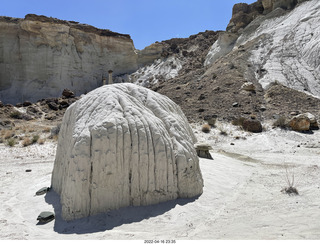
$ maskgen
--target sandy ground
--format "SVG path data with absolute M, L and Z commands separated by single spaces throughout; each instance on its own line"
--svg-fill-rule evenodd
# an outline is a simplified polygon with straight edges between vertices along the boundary
M 230 125 L 220 124 L 208 134 L 200 133 L 200 125 L 192 124 L 199 141 L 209 142 L 214 149 L 210 152 L 215 160 L 200 159 L 200 164 L 204 180 L 204 193 L 196 199 L 183 199 L 146 207 L 131 207 L 70 222 L 63 221 L 60 216 L 59 196 L 52 191 L 43 196 L 34 196 L 37 190 L 50 184 L 56 145 L 53 143 L 10 148 L 0 143 L 0 239 L 133 239 L 142 240 L 219 239 L 277 239 L 320 239 L 320 131 L 315 131 L 313 135 L 268 128 L 266 132 L 258 134 L 250 134 Z M 286 179 L 286 166 L 290 175 L 294 174 L 296 181 L 295 185 L 300 194 L 295 196 L 282 193 L 281 189 L 287 186 Z M 38 224 L 37 217 L 41 211 L 55 211 L 56 219 L 46 224 Z M 226 136 L 220 135 L 220 131 L 227 132 Z M 25 171 L 31 168 L 31 172 Z

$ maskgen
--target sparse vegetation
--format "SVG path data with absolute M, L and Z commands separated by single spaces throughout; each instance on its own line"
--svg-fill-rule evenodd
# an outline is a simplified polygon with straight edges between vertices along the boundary
M 11 147 L 14 147 L 16 143 L 15 139 L 13 138 L 11 138 L 7 140 L 7 145 Z
M 209 124 L 206 124 L 202 125 L 202 132 L 207 133 L 209 133 L 211 130 L 211 126 Z
M 47 127 L 43 129 L 42 132 L 47 133 L 48 133 L 52 130 L 51 129 L 50 127 Z
M 29 140 L 31 139 L 27 137 L 23 139 L 22 144 L 25 148 L 26 147 L 32 144 L 31 140 Z
M 37 143 L 40 137 L 39 135 L 33 135 L 32 140 L 32 144 Z
M 44 138 L 41 138 L 38 140 L 38 144 L 43 145 L 45 143 L 45 139 Z
M 289 167 L 285 165 L 285 179 L 288 186 L 282 189 L 281 192 L 282 192 L 286 193 L 290 195 L 294 194 L 295 195 L 299 195 L 299 193 L 295 186 L 295 175 L 293 171 L 289 171 L 288 168 Z
M 226 127 L 224 125 L 220 125 L 218 128 L 218 130 L 221 132 L 218 134 L 225 136 L 229 135 L 228 134 Z
M 22 144 L 25 148 L 26 147 L 30 145 L 34 144 L 38 142 L 40 144 L 44 144 L 45 139 L 44 141 L 44 139 L 40 139 L 40 136 L 38 135 L 33 135 L 31 139 L 29 137 L 25 137 L 22 142 Z
M 231 124 L 232 122 L 232 125 L 243 127 L 243 122 L 244 124 L 245 118 L 244 117 L 241 117 L 237 118 L 233 120 L 232 120 Z
M 6 130 L 8 131 L 4 131 L 4 139 L 8 139 L 13 137 L 15 134 L 12 130 Z

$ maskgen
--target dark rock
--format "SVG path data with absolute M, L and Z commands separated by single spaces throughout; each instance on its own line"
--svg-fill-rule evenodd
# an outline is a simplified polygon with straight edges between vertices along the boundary
M 8 120 L 2 121 L 1 119 L 0 121 L 0 127 L 7 128 L 11 128 L 15 126 L 15 125 L 12 121 Z
M 18 103 L 14 106 L 17 107 L 23 107 L 23 104 L 22 103 Z
M 69 107 L 70 105 L 69 101 L 63 100 L 59 102 L 59 109 L 63 109 Z
M 54 114 L 50 113 L 45 115 L 45 119 L 50 120 L 54 120 L 58 117 Z
M 37 107 L 33 107 L 31 106 L 27 108 L 27 113 L 36 114 L 40 112 L 40 111 Z
M 74 91 L 73 93 L 72 91 L 68 89 L 64 89 L 62 93 L 62 96 L 66 98 L 71 98 L 75 97 Z
M 48 105 L 49 108 L 56 111 L 59 110 L 59 106 L 55 103 L 53 102 L 49 102 Z
M 207 97 L 203 94 L 201 94 L 198 99 L 199 100 L 203 100 Z
M 203 143 L 199 144 L 197 144 L 196 143 L 195 148 L 197 152 L 198 157 L 209 159 L 213 160 L 213 159 L 209 151 L 210 150 L 212 150 L 212 148 L 209 144 Z
M 251 118 L 249 119 L 245 119 L 243 122 L 243 129 L 247 131 L 255 133 L 259 133 L 262 132 L 262 126 L 261 122 L 255 119 Z
M 25 101 L 23 104 L 24 107 L 28 107 L 29 106 L 33 104 L 29 101 Z
M 41 223 L 47 223 L 55 219 L 55 214 L 51 212 L 41 212 L 37 218 L 37 220 Z
M 48 104 L 52 102 L 57 104 L 58 102 L 58 98 L 46 98 L 48 99 L 44 99 L 45 104 Z
M 36 192 L 35 196 L 36 195 L 38 196 L 41 195 L 46 194 L 49 190 L 50 192 L 50 187 L 44 187 L 40 189 Z
M 22 113 L 24 114 L 21 114 L 21 119 L 26 120 L 28 121 L 33 119 L 34 118 L 30 115 L 26 113 Z
M 4 107 L 4 103 L 3 105 L 2 101 L 0 101 L 0 108 Z
M 261 110 L 262 112 L 267 110 L 267 108 L 266 107 L 262 105 L 260 108 L 260 112 Z

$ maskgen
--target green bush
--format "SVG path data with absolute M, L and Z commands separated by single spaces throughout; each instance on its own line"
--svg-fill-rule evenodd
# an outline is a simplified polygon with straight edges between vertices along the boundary
M 16 142 L 14 138 L 11 138 L 7 140 L 7 142 L 8 146 L 13 147 L 15 147 L 13 146 L 17 143 Z
M 36 143 L 36 141 L 37 143 L 40 137 L 39 135 L 33 135 L 32 142 L 32 144 Z

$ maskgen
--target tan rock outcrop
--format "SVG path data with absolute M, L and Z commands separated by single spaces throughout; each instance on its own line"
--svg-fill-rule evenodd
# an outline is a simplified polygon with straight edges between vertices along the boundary
M 24 19 L 20 19 L 4 17 L 0 17 L 0 100 L 7 103 L 12 103 L 21 102 L 26 100 L 35 101 L 42 98 L 49 97 L 56 97 L 60 95 L 64 88 L 70 89 L 78 95 L 92 90 L 102 85 L 102 79 L 108 75 L 108 70 L 113 70 L 115 75 L 119 74 L 130 73 L 137 69 L 137 55 L 132 41 L 129 35 L 125 35 L 106 30 L 98 29 L 92 26 L 35 15 L 27 15 Z
M 295 131 L 306 131 L 310 130 L 310 124 L 311 124 L 310 120 L 306 114 L 301 114 L 292 118 L 290 122 L 289 121 L 289 126 Z

